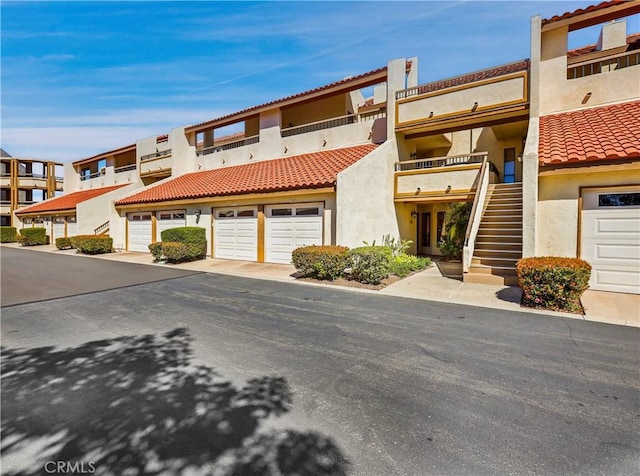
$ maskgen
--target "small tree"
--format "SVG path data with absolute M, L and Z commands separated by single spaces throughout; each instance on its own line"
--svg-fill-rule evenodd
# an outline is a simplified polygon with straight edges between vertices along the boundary
M 471 202 L 456 202 L 450 206 L 450 210 L 446 213 L 444 222 L 445 236 L 438 246 L 444 255 L 445 259 L 450 260 L 458 260 L 461 258 L 467 228 L 473 203 Z

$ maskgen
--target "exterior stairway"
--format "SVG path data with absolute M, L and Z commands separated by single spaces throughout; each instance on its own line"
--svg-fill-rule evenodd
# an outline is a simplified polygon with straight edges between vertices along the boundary
M 468 272 L 464 276 L 464 282 L 513 285 L 517 285 L 516 268 L 516 263 L 522 256 L 522 183 L 510 183 L 508 184 L 493 184 L 489 186 L 472 259 Z

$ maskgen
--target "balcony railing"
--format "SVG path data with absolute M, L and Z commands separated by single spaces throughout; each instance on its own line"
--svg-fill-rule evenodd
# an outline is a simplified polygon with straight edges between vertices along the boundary
M 55 176 L 55 180 L 58 181 L 63 181 L 64 179 L 64 177 L 62 176 Z
M 128 165 L 127 165 L 115 168 L 114 171 L 116 173 L 120 173 L 129 171 L 134 170 L 138 167 L 137 166 L 136 164 L 130 164 Z
M 356 123 L 358 118 L 357 114 L 351 114 L 327 120 L 315 122 L 293 127 L 285 128 L 281 130 L 281 137 L 286 137 L 321 130 L 327 129 L 350 124 Z
M 567 69 L 567 79 L 576 79 L 582 77 L 625 68 L 640 64 L 640 50 L 634 50 L 636 51 L 626 52 L 603 59 L 589 60 L 569 65 Z
M 80 176 L 80 180 L 83 181 L 90 180 L 90 179 L 99 177 L 101 175 L 100 172 L 96 172 L 94 173 L 82 175 Z
M 42 174 L 27 173 L 23 173 L 18 175 L 18 178 L 29 178 L 42 179 L 46 179 L 48 175 Z
M 142 161 L 146 161 L 170 156 L 172 151 L 171 149 L 164 149 L 166 150 L 159 151 L 154 153 L 141 156 L 140 160 Z
M 458 165 L 482 163 L 489 153 L 486 152 L 478 152 L 469 154 L 443 157 L 427 158 L 415 160 L 395 162 L 395 172 L 412 170 L 425 169 L 436 167 L 441 167 Z
M 198 150 L 197 152 L 197 156 L 204 155 L 242 147 L 259 142 L 259 135 L 256 135 L 243 139 L 219 145 L 215 145 L 205 148 Z
M 9 200 L 1 200 L 0 203 L 0 205 L 4 206 L 11 205 L 11 201 Z

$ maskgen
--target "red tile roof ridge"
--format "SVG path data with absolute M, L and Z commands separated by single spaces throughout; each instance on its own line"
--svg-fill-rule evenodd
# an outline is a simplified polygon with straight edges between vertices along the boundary
M 543 26 L 550 23 L 574 17 L 589 13 L 612 6 L 625 3 L 628 1 L 626 0 L 607 0 L 609 1 L 604 1 L 598 4 L 591 5 L 585 8 L 580 8 L 571 12 L 568 11 L 560 15 L 555 15 L 550 18 L 541 20 Z
M 127 183 L 105 187 L 94 188 L 72 192 L 58 197 L 54 197 L 15 211 L 16 215 L 39 212 L 44 213 L 49 212 L 53 212 L 61 210 L 68 210 L 76 207 L 80 203 L 126 186 L 131 184 Z
M 182 199 L 191 199 L 221 196 L 240 195 L 250 193 L 265 193 L 301 189 L 310 189 L 331 186 L 339 173 L 376 149 L 376 144 L 362 144 L 360 145 L 305 153 L 291 156 L 259 161 L 184 174 L 161 184 L 138 192 L 117 201 L 116 206 L 144 203 L 164 202 Z
M 185 130 L 197 128 L 212 123 L 255 110 L 268 106 L 272 106 L 283 102 L 302 97 L 334 87 L 346 84 L 377 74 L 381 73 L 387 70 L 386 66 L 364 73 L 355 76 L 351 76 L 331 83 L 298 93 L 258 105 L 253 106 L 213 119 L 189 126 L 185 127 Z

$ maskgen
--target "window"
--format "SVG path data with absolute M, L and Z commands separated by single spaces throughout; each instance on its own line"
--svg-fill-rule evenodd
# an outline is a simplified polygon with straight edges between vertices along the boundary
M 173 218 L 175 219 L 184 220 L 185 218 L 185 213 L 173 213 Z
M 59 224 L 63 224 L 65 221 L 63 217 L 55 217 L 53 220 L 54 223 Z
M 229 210 L 225 211 L 219 211 L 218 214 L 218 218 L 232 218 L 235 216 L 235 212 L 232 210 Z
M 0 226 L 10 226 L 11 224 L 11 217 L 7 215 L 2 215 L 1 218 L 1 222 Z
M 241 210 L 243 211 L 238 211 L 237 214 L 238 217 L 254 217 L 254 210 Z
M 296 216 L 311 216 L 318 215 L 319 213 L 319 208 L 317 207 L 306 207 L 304 208 L 297 208 L 296 211 Z
M 640 206 L 640 192 L 635 192 L 631 193 L 616 193 L 598 194 L 598 207 L 615 207 L 636 206 Z
M 25 218 L 23 221 L 23 224 L 32 224 L 33 222 L 33 220 L 29 218 Z
M 272 209 L 271 212 L 271 216 L 291 216 L 292 214 L 292 208 L 279 208 L 277 209 Z
M 446 212 L 442 211 L 438 211 L 440 212 L 437 212 L 437 240 L 440 241 L 442 240 L 444 233 L 444 225 Z
M 504 183 L 515 183 L 515 148 L 508 148 L 504 150 Z
M 146 221 L 151 220 L 151 215 L 142 215 L 141 218 L 141 220 Z
M 426 247 L 431 247 L 431 212 L 425 212 L 427 213 L 422 213 L 421 218 L 421 246 Z
M 74 216 L 72 217 L 67 217 L 67 223 L 76 223 L 76 217 Z
M 159 215 L 159 219 L 162 220 L 169 220 L 172 218 L 172 214 L 170 213 L 162 213 Z

